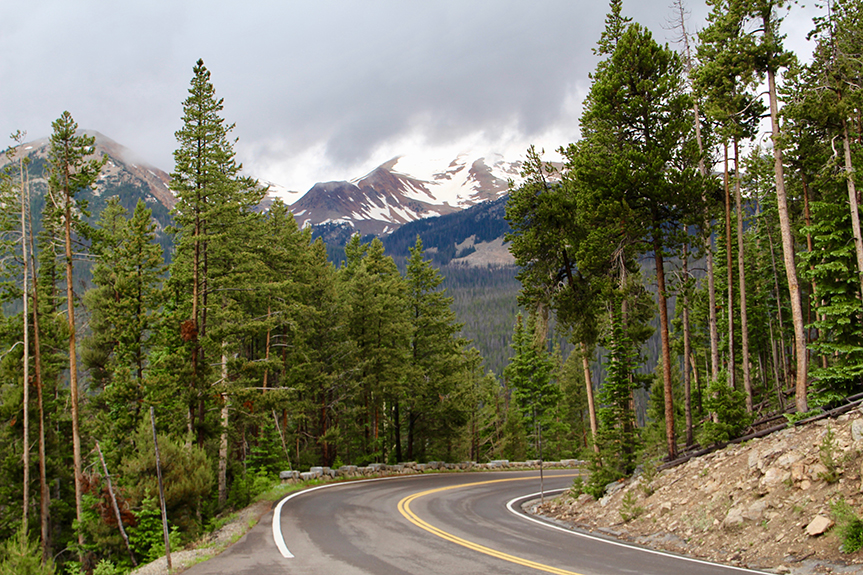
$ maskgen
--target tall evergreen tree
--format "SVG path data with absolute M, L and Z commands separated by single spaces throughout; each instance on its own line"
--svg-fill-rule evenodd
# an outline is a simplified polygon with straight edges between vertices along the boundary
M 667 250 L 680 244 L 682 224 L 698 213 L 700 190 L 696 169 L 698 157 L 688 113 L 692 103 L 684 88 L 681 60 L 677 54 L 655 42 L 649 32 L 636 23 L 627 28 L 606 66 L 597 71 L 581 122 L 583 139 L 569 157 L 575 174 L 590 191 L 580 195 L 583 201 L 579 208 L 595 218 L 592 228 L 603 227 L 628 236 L 641 252 L 652 251 L 656 266 L 665 390 L 668 455 L 673 458 L 676 454 L 673 400 L 671 385 L 669 324 L 664 264 Z
M 99 260 L 93 269 L 94 288 L 87 292 L 84 299 L 90 314 L 90 335 L 83 341 L 82 362 L 90 370 L 92 381 L 103 390 L 98 400 L 108 416 L 107 422 L 119 438 L 129 437 L 138 427 L 145 393 L 145 376 L 154 333 L 156 311 L 159 306 L 159 290 L 164 263 L 161 247 L 155 241 L 155 224 L 152 219 L 152 212 L 143 201 L 139 201 L 131 218 L 127 219 L 126 211 L 115 197 L 109 199 L 99 219 L 94 247 Z
M 208 365 L 221 355 L 221 342 L 209 340 L 210 318 L 216 308 L 225 308 L 225 293 L 215 296 L 216 290 L 229 287 L 220 282 L 233 268 L 234 263 L 243 262 L 242 233 L 254 215 L 253 209 L 264 195 L 253 180 L 239 176 L 243 165 L 237 163 L 229 135 L 235 125 L 227 124 L 221 116 L 223 100 L 216 97 L 209 71 L 199 59 L 194 68 L 189 94 L 183 105 L 183 127 L 175 133 L 179 147 L 174 152 L 175 164 L 171 185 L 178 199 L 173 211 L 177 230 L 176 250 L 171 267 L 171 282 L 179 286 L 174 290 L 182 298 L 174 312 L 180 325 L 180 336 L 186 343 L 191 365 L 187 386 L 188 400 L 187 428 L 196 434 L 200 446 L 205 438 L 206 399 L 209 395 L 207 380 Z M 211 350 L 205 350 L 204 341 L 212 342 Z
M 107 157 L 100 160 L 86 158 L 93 155 L 95 138 L 78 132 L 77 124 L 67 110 L 52 125 L 54 131 L 51 136 L 48 160 L 50 167 L 49 188 L 54 203 L 61 211 L 65 252 L 66 286 L 66 299 L 69 341 L 69 367 L 76 504 L 76 516 L 79 524 L 83 521 L 82 497 L 83 493 L 81 459 L 81 440 L 79 422 L 79 394 L 76 339 L 77 327 L 75 320 L 75 300 L 73 288 L 73 232 L 86 234 L 87 229 L 80 217 L 86 213 L 86 205 L 76 195 L 81 191 L 94 185 Z M 83 532 L 79 531 L 78 542 L 82 548 L 84 543 Z
M 459 413 L 445 407 L 454 405 L 463 366 L 462 349 L 467 342 L 458 336 L 464 324 L 457 322 L 451 307 L 453 299 L 439 288 L 444 278 L 424 257 L 423 245 L 418 235 L 415 244 L 411 249 L 405 276 L 410 317 L 412 328 L 407 372 L 409 377 L 403 397 L 408 410 L 407 417 L 408 430 L 406 455 L 408 460 L 414 460 L 417 445 L 454 443 L 455 436 L 461 429 L 460 421 L 454 421 Z M 394 416 L 397 460 L 401 460 L 399 417 Z M 393 406 L 398 410 L 399 400 Z

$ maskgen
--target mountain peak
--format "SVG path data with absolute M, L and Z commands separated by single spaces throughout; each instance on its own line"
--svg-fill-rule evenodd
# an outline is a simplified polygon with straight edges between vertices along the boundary
M 518 180 L 521 162 L 508 162 L 500 154 L 492 154 L 487 157 L 463 152 L 454 159 L 446 160 L 407 156 L 396 156 L 361 177 L 350 181 L 318 183 L 290 207 L 301 224 L 346 223 L 361 233 L 386 234 L 408 222 L 458 211 L 489 200 L 499 199 L 509 190 L 509 179 Z

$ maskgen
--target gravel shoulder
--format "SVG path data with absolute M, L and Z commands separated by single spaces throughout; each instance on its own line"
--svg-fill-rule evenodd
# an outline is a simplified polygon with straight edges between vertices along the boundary
M 170 574 L 174 575 L 183 571 L 194 565 L 217 555 L 237 541 L 256 524 L 267 513 L 273 508 L 273 501 L 259 501 L 238 512 L 220 528 L 185 548 L 171 553 L 172 567 Z M 129 575 L 169 575 L 166 558 L 162 557 L 153 562 L 143 565 L 132 571 Z

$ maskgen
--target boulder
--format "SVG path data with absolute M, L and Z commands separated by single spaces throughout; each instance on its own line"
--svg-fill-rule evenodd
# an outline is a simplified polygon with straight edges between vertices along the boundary
M 288 481 L 295 480 L 299 479 L 299 472 L 295 470 L 280 471 L 279 477 L 282 482 Z
M 758 499 L 751 504 L 742 514 L 744 519 L 751 521 L 760 521 L 762 518 L 769 505 L 768 501 L 764 499 Z
M 806 530 L 809 536 L 813 537 L 822 535 L 834 525 L 834 521 L 822 515 L 818 515 L 807 525 Z
M 863 440 L 863 418 L 857 418 L 852 421 L 851 426 L 851 434 L 853 441 L 857 442 Z
M 765 488 L 770 489 L 776 487 L 791 478 L 791 473 L 777 466 L 772 466 L 767 469 L 759 484 Z
M 742 525 L 744 521 L 743 510 L 740 506 L 736 506 L 730 509 L 722 523 L 723 527 L 728 528 L 733 528 Z

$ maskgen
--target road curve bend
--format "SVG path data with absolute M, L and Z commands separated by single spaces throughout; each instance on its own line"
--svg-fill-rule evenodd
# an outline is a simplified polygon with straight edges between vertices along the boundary
M 723 566 L 632 546 L 553 525 L 521 513 L 518 500 L 541 489 L 537 471 L 464 474 L 434 474 L 330 484 L 294 493 L 279 502 L 275 509 L 237 543 L 217 557 L 186 571 L 190 575 L 228 573 L 232 575 L 271 574 L 405 575 L 418 573 L 455 575 L 485 573 L 503 574 L 550 573 L 565 575 L 672 574 L 701 575 L 737 575 L 754 571 Z M 566 489 L 572 482 L 574 471 L 545 471 L 544 487 L 548 491 Z

